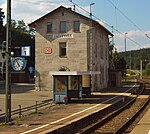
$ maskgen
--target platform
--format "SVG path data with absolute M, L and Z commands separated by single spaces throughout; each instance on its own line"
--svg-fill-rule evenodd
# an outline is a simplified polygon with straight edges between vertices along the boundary
M 132 130 L 130 134 L 150 134 L 150 108 L 149 108 L 142 118 L 137 124 L 133 130 Z M 146 85 L 146 88 L 145 95 L 150 95 L 150 85 Z
M 150 108 L 143 117 L 132 131 L 130 134 L 150 134 Z

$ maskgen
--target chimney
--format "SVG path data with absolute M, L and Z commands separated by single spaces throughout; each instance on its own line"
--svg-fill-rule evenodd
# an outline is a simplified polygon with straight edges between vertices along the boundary
M 71 11 L 72 11 L 72 8 L 71 7 L 67 8 Z

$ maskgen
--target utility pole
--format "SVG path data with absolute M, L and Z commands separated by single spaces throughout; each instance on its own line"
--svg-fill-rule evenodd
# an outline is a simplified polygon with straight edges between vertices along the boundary
M 125 33 L 125 53 L 126 51 L 126 37 L 127 33 Z
M 90 71 L 93 71 L 93 66 L 92 68 L 93 64 L 93 38 L 92 27 L 93 29 L 92 23 L 93 19 L 92 21 L 92 5 L 96 4 L 95 3 L 91 3 L 90 6 L 90 32 L 89 36 L 90 34 L 89 38 L 90 48 L 89 47 L 90 51 Z
M 130 71 L 132 67 L 131 68 L 132 64 L 132 61 L 131 50 L 130 53 Z
M 11 0 L 7 0 L 7 13 L 6 28 L 6 51 L 5 55 L 6 63 L 6 71 L 5 86 L 5 91 L 6 89 L 5 94 L 5 123 L 9 123 L 7 122 L 11 121 L 11 92 L 10 83 L 11 79 L 10 75 L 12 74 L 10 74 L 9 61 L 10 57 L 9 48 L 11 48 Z
M 140 63 L 140 77 L 141 81 L 143 77 L 143 71 L 142 73 L 143 69 L 143 62 L 141 58 Z
M 125 33 L 125 59 L 126 57 L 126 37 L 127 33 Z M 125 83 L 126 81 L 126 71 L 127 67 L 125 67 Z
M 89 66 L 89 70 L 87 71 L 93 71 L 93 30 L 92 32 L 93 28 L 92 24 L 93 26 L 92 21 L 93 21 L 92 18 L 92 5 L 96 4 L 95 3 L 91 3 L 90 6 L 90 20 L 89 33 L 89 64 L 88 62 Z M 91 79 L 90 77 L 91 81 L 91 92 L 93 89 L 94 78 L 91 74 Z

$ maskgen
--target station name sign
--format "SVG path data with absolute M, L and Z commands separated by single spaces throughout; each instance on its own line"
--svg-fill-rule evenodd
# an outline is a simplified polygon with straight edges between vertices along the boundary
M 73 38 L 73 34 L 50 34 L 46 36 L 48 37 L 46 38 L 50 39 L 63 38 Z

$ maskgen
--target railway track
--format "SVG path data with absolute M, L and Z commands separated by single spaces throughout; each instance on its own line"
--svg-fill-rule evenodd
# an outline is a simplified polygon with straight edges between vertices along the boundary
M 49 119 L 47 117 L 45 121 L 49 123 L 43 123 L 39 121 L 39 125 L 37 126 L 32 125 L 27 128 L 23 127 L 22 126 L 18 127 L 18 132 L 24 134 L 30 133 L 33 134 L 37 133 L 42 134 L 40 133 L 46 134 L 44 133 L 51 134 L 68 134 L 73 133 L 71 134 L 80 133 L 90 133 L 96 129 L 98 128 L 97 122 L 102 122 L 103 119 L 103 123 L 105 122 L 105 118 L 106 118 L 111 115 L 115 114 L 118 109 L 121 109 L 124 105 L 128 103 L 132 100 L 134 100 L 130 103 L 133 104 L 136 100 L 137 93 L 142 93 L 144 89 L 139 87 L 135 85 L 134 86 L 127 89 L 122 92 L 119 90 L 121 92 L 117 92 L 113 94 L 115 95 L 110 94 L 107 96 L 112 96 L 110 98 L 95 104 L 85 105 L 86 109 L 85 108 L 81 108 L 83 109 L 79 111 L 76 109 L 78 111 L 72 111 L 73 112 L 71 115 L 70 110 L 68 114 L 67 112 L 64 108 L 64 111 L 66 111 L 66 114 L 64 112 L 61 118 L 61 114 L 59 114 L 59 117 L 55 116 L 56 117 L 51 116 L 49 117 L 54 117 Z M 71 109 L 68 107 L 75 107 L 72 105 L 66 105 L 66 109 Z M 41 118 L 44 122 L 44 114 Z M 8 134 L 11 130 L 11 134 L 12 132 L 12 128 L 9 132 L 9 130 L 7 130 Z M 41 119 L 38 116 L 36 119 L 36 123 L 37 122 L 37 118 Z M 90 129 L 93 128 L 90 126 L 93 126 L 94 129 Z M 116 115 L 117 115 L 120 113 L 118 112 Z M 107 94 L 105 93 L 104 93 L 105 95 Z M 49 115 L 45 116 L 48 117 L 48 116 Z M 20 123 L 23 124 L 23 123 L 24 122 Z M 102 126 L 102 124 L 99 125 Z M 30 123 L 33 121 L 29 122 Z
M 117 97 L 114 98 L 117 100 L 121 100 L 109 106 L 102 110 L 99 109 L 98 112 L 91 113 L 91 115 L 85 117 L 76 122 L 70 124 L 65 126 L 62 128 L 52 131 L 46 131 L 47 134 L 67 134 L 74 133 L 72 134 L 79 133 L 77 134 L 82 133 L 80 134 L 84 133 L 86 134 L 91 132 L 91 130 L 95 130 L 95 126 L 97 126 L 97 122 L 99 122 L 99 119 L 98 121 L 99 117 L 101 121 L 100 122 L 105 122 L 105 116 L 106 117 L 108 117 L 108 115 L 115 115 L 117 113 L 116 111 L 120 112 L 119 111 L 118 109 L 120 109 L 126 104 L 130 102 L 131 103 L 133 103 L 136 99 L 137 94 L 141 94 L 143 92 L 144 88 L 134 88 L 137 86 L 135 85 L 131 88 L 130 88 L 123 93 L 119 93 L 121 94 Z M 92 125 L 93 127 L 93 128 L 91 127 Z M 96 104 L 99 105 L 101 104 Z M 108 118 L 106 119 L 107 120 Z
M 80 130 L 78 133 L 79 134 L 103 134 L 107 133 L 112 134 L 120 134 L 124 132 L 126 128 L 130 126 L 130 125 L 140 113 L 146 106 L 149 102 L 150 98 L 149 95 L 138 95 L 137 96 L 130 100 L 127 100 L 125 101 L 125 105 L 122 104 L 122 107 L 120 104 L 120 108 L 119 108 L 115 111 L 113 111 L 111 112 L 102 119 L 100 119 L 96 122 L 85 128 Z M 139 93 L 140 94 L 143 92 L 143 91 Z
M 147 96 L 147 97 L 142 105 L 138 111 L 134 111 L 136 112 L 123 124 L 122 125 L 122 126 L 115 131 L 115 134 L 119 134 L 124 132 L 126 129 L 126 128 L 130 127 L 129 126 L 136 118 L 144 109 L 148 104 L 150 99 L 150 97 Z

